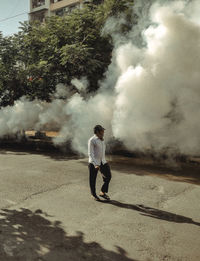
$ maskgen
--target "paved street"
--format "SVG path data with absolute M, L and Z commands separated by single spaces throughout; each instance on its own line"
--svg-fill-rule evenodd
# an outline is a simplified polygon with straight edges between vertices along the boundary
M 43 260 L 48 261 L 101 261 L 130 261 L 200 261 L 200 206 L 199 202 L 200 192 L 198 177 L 189 177 L 178 175 L 165 171 L 157 171 L 147 166 L 140 168 L 134 164 L 130 164 L 131 160 L 120 157 L 108 157 L 112 167 L 112 179 L 109 194 L 113 200 L 109 203 L 92 201 L 89 194 L 88 181 L 87 159 L 68 158 L 53 154 L 35 154 L 27 152 L 0 150 L 0 205 L 1 209 L 0 230 L 0 261 L 10 260 L 29 261 Z M 98 191 L 102 181 L 99 173 L 97 183 Z

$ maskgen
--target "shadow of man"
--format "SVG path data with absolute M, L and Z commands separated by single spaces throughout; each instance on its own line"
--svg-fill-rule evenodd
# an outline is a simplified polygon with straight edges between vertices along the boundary
M 123 203 L 115 200 L 110 200 L 112 201 L 102 201 L 102 202 L 113 205 L 118 207 L 123 208 L 134 210 L 140 212 L 140 214 L 145 216 L 168 221 L 170 222 L 181 223 L 195 224 L 194 225 L 200 226 L 200 223 L 198 222 L 193 221 L 192 218 L 187 217 L 169 212 L 153 208 L 142 205 L 138 205 L 130 204 Z

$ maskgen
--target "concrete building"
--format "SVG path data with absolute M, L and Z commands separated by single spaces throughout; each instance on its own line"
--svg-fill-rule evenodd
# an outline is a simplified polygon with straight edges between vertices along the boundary
M 82 4 L 90 2 L 89 0 L 30 0 L 30 9 L 29 18 L 31 21 L 36 20 L 38 20 L 42 22 L 45 20 L 45 17 L 55 15 L 59 15 L 61 16 L 69 13 L 75 8 L 80 8 Z

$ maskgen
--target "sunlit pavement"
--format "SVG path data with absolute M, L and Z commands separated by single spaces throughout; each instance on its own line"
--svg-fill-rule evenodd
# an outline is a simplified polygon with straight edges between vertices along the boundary
M 8 151 L 2 150 L 0 156 L 0 173 L 1 177 L 0 190 L 1 195 L 0 200 L 1 211 L 0 228 L 0 260 L 26 260 L 75 261 L 84 260 L 88 261 L 97 260 L 107 260 L 174 261 L 199 261 L 200 253 L 200 207 L 199 203 L 200 193 L 200 187 L 194 184 L 172 179 L 161 177 L 166 174 L 147 175 L 147 168 L 143 172 L 130 166 L 126 169 L 124 163 L 120 166 L 120 159 L 117 164 L 111 162 L 112 167 L 112 177 L 109 194 L 112 200 L 108 203 L 104 202 L 95 202 L 89 196 L 87 159 L 81 159 L 61 157 L 57 155 L 47 155 Z M 99 173 L 97 181 L 97 192 L 99 191 L 102 181 Z

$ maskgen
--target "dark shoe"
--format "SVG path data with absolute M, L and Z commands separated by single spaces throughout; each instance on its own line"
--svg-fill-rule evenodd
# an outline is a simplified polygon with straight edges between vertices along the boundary
M 99 197 L 96 195 L 91 195 L 91 198 L 96 201 L 101 201 Z
M 110 197 L 105 193 L 103 194 L 99 194 L 100 197 L 102 197 L 107 200 L 110 201 Z

